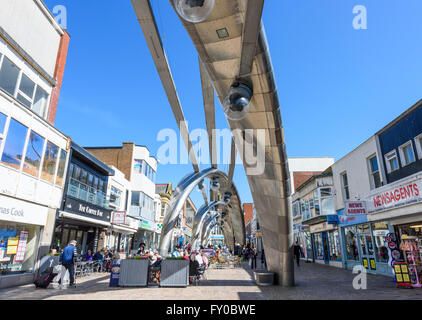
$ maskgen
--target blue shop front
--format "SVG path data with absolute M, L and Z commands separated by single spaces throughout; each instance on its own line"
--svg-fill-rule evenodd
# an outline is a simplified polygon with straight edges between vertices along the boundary
M 342 251 L 344 252 L 342 262 L 345 269 L 351 270 L 357 265 L 363 265 L 366 269 L 368 273 L 379 274 L 393 276 L 391 268 L 388 264 L 389 257 L 387 248 L 385 244 L 385 238 L 388 233 L 395 231 L 389 221 L 384 221 L 368 222 L 367 214 L 357 214 L 349 215 L 345 214 L 345 209 L 337 210 L 339 218 L 339 230 L 340 228 Z

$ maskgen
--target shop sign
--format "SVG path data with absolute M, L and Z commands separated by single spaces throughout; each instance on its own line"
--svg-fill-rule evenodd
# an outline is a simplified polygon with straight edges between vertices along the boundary
M 330 224 L 336 224 L 334 225 L 338 224 L 339 220 L 337 215 L 327 215 L 327 223 Z
M 211 235 L 210 238 L 210 240 L 224 240 L 224 235 Z
M 343 215 L 339 215 L 338 217 L 339 221 L 339 225 L 344 226 L 359 224 L 368 222 L 367 221 L 367 216 L 365 215 L 359 215 L 351 216 Z
M 155 230 L 155 223 L 145 219 L 142 219 L 140 222 L 140 228 L 153 231 Z
M 376 194 L 370 197 L 368 201 L 368 212 L 371 213 L 385 210 L 391 208 L 398 207 L 422 201 L 422 180 L 420 179 L 415 181 L 409 182 L 405 184 L 401 184 L 395 187 L 387 189 L 381 193 Z
M 0 195 L 0 220 L 12 221 L 18 223 L 24 223 L 37 225 L 44 226 L 47 221 L 48 212 L 48 208 L 9 197 L 3 196 Z
M 345 211 L 346 215 L 350 216 L 363 214 L 367 214 L 366 206 L 366 202 L 364 201 L 358 201 L 360 202 L 355 201 L 353 202 L 346 202 L 345 205 Z
M 319 223 L 321 224 L 311 225 L 310 228 L 310 232 L 312 233 L 326 231 L 327 229 L 331 229 L 332 225 L 328 226 L 327 223 Z
M 139 220 L 132 218 L 133 217 L 126 216 L 125 221 L 125 225 L 133 229 L 138 229 L 139 225 Z
M 302 232 L 309 232 L 310 230 L 310 226 L 308 225 L 300 225 L 299 227 L 299 231 Z
M 73 199 L 69 197 L 66 197 L 65 204 L 65 211 L 76 213 L 83 216 L 100 220 L 110 222 L 111 211 L 94 205 L 89 203 L 83 202 Z
M 125 224 L 126 216 L 126 211 L 113 211 L 112 214 L 112 223 L 115 224 Z

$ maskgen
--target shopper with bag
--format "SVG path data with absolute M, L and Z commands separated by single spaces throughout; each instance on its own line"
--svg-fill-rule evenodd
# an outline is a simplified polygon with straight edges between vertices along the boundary
M 76 248 L 77 242 L 76 240 L 72 240 L 67 247 L 65 247 L 61 255 L 60 254 L 59 264 L 62 264 L 69 273 L 70 281 L 70 285 L 71 287 L 75 287 L 75 264 L 77 257 L 77 252 Z M 59 284 L 61 284 L 62 277 L 59 281 Z

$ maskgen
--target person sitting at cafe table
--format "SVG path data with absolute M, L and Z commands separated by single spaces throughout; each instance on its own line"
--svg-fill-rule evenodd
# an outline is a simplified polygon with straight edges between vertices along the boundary
M 92 261 L 93 259 L 92 251 L 90 250 L 89 250 L 84 254 L 83 259 L 85 261 Z

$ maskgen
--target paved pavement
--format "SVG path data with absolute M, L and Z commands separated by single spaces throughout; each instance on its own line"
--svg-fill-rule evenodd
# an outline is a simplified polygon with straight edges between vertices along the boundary
M 200 299 L 215 300 L 270 300 L 274 299 L 283 300 L 298 299 L 302 300 L 311 299 L 339 299 L 343 300 L 352 299 L 413 299 L 422 300 L 422 289 L 398 289 L 389 277 L 367 274 L 367 290 L 355 290 L 352 285 L 354 275 L 351 271 L 312 263 L 302 263 L 300 267 L 296 267 L 295 272 L 296 286 L 292 288 L 285 288 L 277 286 L 267 287 L 259 287 L 253 281 L 253 273 L 246 264 L 243 268 L 229 269 L 208 269 L 208 280 L 202 280 L 199 286 L 191 286 L 187 288 L 114 288 L 108 287 L 109 275 L 102 273 L 82 278 L 77 280 L 77 287 L 64 290 L 51 288 L 45 289 L 35 289 L 34 285 L 29 285 L 0 290 L 0 299 L 51 300 L 196 300 Z

